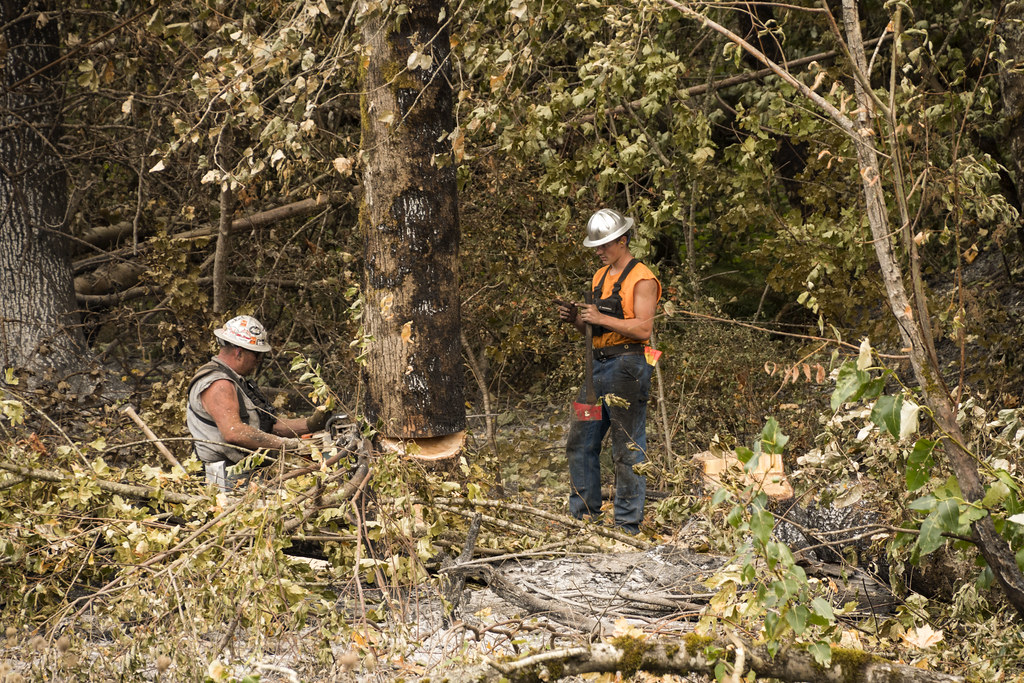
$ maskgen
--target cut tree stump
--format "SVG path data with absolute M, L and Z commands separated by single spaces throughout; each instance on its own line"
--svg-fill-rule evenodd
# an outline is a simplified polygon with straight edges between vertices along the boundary
M 733 452 L 717 454 L 711 451 L 704 451 L 693 456 L 694 461 L 701 467 L 706 483 L 715 487 L 721 486 L 724 473 L 737 478 L 745 485 L 755 485 L 765 492 L 768 497 L 774 500 L 784 500 L 792 498 L 794 494 L 793 488 L 785 474 L 781 454 L 761 453 L 755 468 L 747 473 L 744 465 Z

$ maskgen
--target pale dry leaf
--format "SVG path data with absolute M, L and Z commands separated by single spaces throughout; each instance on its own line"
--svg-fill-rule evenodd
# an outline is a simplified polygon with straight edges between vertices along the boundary
M 932 629 L 930 625 L 925 624 L 909 631 L 902 635 L 902 639 L 906 644 L 919 649 L 925 649 L 937 644 L 943 640 L 943 631 Z

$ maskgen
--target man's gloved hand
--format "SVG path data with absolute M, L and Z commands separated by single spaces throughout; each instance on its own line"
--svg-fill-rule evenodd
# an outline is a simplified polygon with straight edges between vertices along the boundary
M 326 405 L 319 405 L 308 419 L 307 417 L 306 425 L 309 432 L 316 432 L 321 430 L 325 427 L 329 414 L 328 409 Z
M 575 324 L 577 320 L 578 311 L 578 307 L 575 303 L 569 302 L 559 299 L 554 299 L 555 303 L 557 304 L 559 317 L 562 321 Z

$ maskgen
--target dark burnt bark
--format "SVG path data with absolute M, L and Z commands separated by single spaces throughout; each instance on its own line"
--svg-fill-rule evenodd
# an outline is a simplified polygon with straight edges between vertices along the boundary
M 52 369 L 62 376 L 81 370 L 85 364 L 83 335 L 77 324 L 68 245 L 63 234 L 67 201 L 66 175 L 54 145 L 60 130 L 61 93 L 59 69 L 38 72 L 58 58 L 58 23 L 51 15 L 43 15 L 51 3 L 0 0 L 2 79 L 0 86 L 0 366 L 25 368 L 37 372 Z
M 418 0 L 405 3 L 410 12 L 399 19 L 378 9 L 368 15 L 362 26 L 364 47 L 362 118 L 362 138 L 364 201 L 359 218 L 365 241 L 364 299 L 365 303 L 365 331 L 369 336 L 364 375 L 367 388 L 367 415 L 387 436 L 406 438 L 438 436 L 462 431 L 466 425 L 459 334 L 458 254 L 459 232 L 454 161 L 448 135 L 454 129 L 447 8 L 444 0 Z
M 1008 57 L 1002 64 L 999 72 L 1002 94 L 1001 102 L 1006 129 L 1001 160 L 1007 167 L 1014 187 L 1015 197 L 1018 207 L 1024 199 L 1024 74 L 1021 70 L 1024 62 L 1024 8 L 1018 3 L 1007 3 L 1004 12 L 999 19 L 998 30 L 1007 47 Z M 1024 243 L 1024 225 L 1018 223 L 1017 230 L 1018 239 Z

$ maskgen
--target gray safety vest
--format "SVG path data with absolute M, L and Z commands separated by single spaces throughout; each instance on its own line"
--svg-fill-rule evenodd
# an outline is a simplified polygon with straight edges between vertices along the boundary
M 236 463 L 246 456 L 247 452 L 227 444 L 212 417 L 202 405 L 201 394 L 214 382 L 221 379 L 226 379 L 234 384 L 238 400 L 240 421 L 252 427 L 270 433 L 276 420 L 272 406 L 252 383 L 247 381 L 215 358 L 197 370 L 189 385 L 186 418 L 187 427 L 195 440 L 194 447 L 198 458 L 203 462 L 212 463 L 226 461 Z

